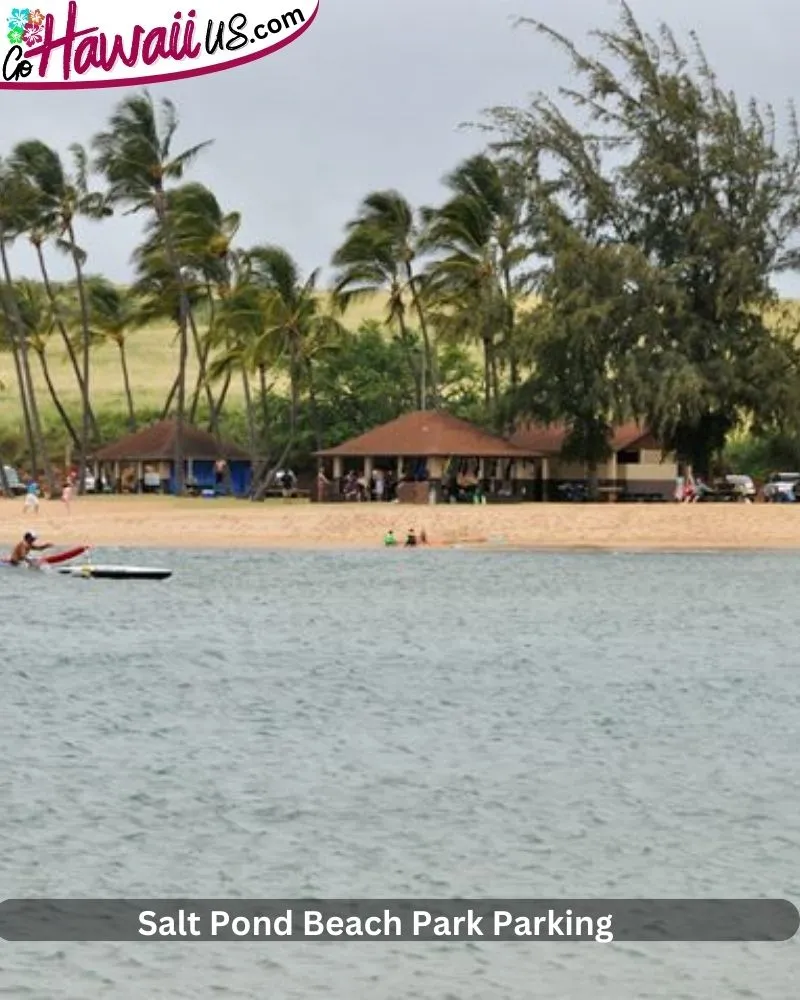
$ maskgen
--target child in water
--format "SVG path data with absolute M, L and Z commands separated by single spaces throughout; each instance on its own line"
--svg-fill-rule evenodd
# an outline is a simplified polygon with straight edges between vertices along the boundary
M 397 541 L 393 530 L 391 528 L 384 537 L 384 545 L 388 547 L 397 545 Z

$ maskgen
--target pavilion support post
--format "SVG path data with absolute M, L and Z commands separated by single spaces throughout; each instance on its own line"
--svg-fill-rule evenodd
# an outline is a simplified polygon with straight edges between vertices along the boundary
M 374 457 L 365 457 L 364 460 L 363 470 L 365 486 L 366 499 L 370 500 L 372 496 L 372 474 L 374 466 Z
M 612 452 L 611 458 L 609 460 L 608 467 L 612 490 L 608 495 L 610 501 L 614 502 L 617 498 L 616 489 L 618 485 L 618 476 L 619 472 L 618 467 L 618 457 L 616 452 Z
M 343 475 L 343 460 L 341 456 L 335 456 L 333 459 L 333 476 L 335 480 L 341 479 Z
M 144 468 L 143 464 L 140 460 L 137 464 L 137 469 L 136 476 L 137 474 L 136 491 L 138 493 L 143 493 Z
M 542 488 L 542 500 L 546 502 L 549 498 L 549 491 L 548 486 L 550 474 L 549 461 L 547 457 L 542 457 L 541 462 Z
M 120 462 L 116 460 L 113 464 L 114 485 L 114 489 L 115 493 L 118 489 L 121 493 L 121 475 Z

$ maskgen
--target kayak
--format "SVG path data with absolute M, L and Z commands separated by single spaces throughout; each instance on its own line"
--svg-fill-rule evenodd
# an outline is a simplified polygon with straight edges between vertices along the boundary
M 79 546 L 68 550 L 47 556 L 36 557 L 30 565 L 30 568 L 35 568 L 42 565 L 57 565 L 79 557 L 89 550 L 90 546 Z M 0 559 L 0 564 L 10 566 L 12 566 L 8 557 Z
M 51 565 L 56 565 L 79 557 L 89 550 L 89 546 L 79 546 L 74 548 L 47 556 L 39 557 L 38 562 Z
M 59 567 L 57 571 L 61 574 L 77 577 L 93 579 L 114 579 L 159 580 L 168 579 L 172 574 L 172 570 L 160 568 L 111 565 L 91 565 L 87 564 L 73 567 Z

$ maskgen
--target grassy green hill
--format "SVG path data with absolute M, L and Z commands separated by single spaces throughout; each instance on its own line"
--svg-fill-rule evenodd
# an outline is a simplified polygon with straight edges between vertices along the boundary
M 127 344 L 127 358 L 136 407 L 157 407 L 163 406 L 173 382 L 178 364 L 178 346 L 175 329 L 167 324 L 155 324 L 132 333 Z M 91 392 L 93 403 L 98 412 L 116 408 L 125 409 L 125 401 L 118 348 L 112 344 L 103 344 L 94 349 L 92 355 Z M 79 409 L 80 399 L 71 366 L 59 338 L 54 336 L 48 353 L 48 362 L 53 382 L 65 406 Z M 19 409 L 14 366 L 10 354 L 0 354 L 0 425 L 6 427 L 17 422 Z M 355 329 L 365 320 L 385 318 L 385 297 L 376 298 L 352 305 L 345 318 L 348 328 Z M 40 406 L 45 417 L 55 416 L 55 410 L 51 402 L 38 360 L 32 356 Z M 233 383 L 229 395 L 230 401 L 238 401 L 242 394 L 241 384 Z M 190 386 L 196 376 L 197 368 L 193 358 L 190 367 Z
M 137 409 L 162 407 L 169 392 L 178 364 L 178 346 L 174 329 L 166 324 L 156 324 L 131 333 L 127 347 L 129 370 Z M 103 344 L 94 349 L 92 357 L 91 393 L 97 413 L 126 410 L 118 351 L 114 344 Z M 9 354 L 0 354 L 0 437 L 21 435 L 22 425 L 13 363 Z M 72 372 L 59 338 L 54 337 L 48 355 L 51 377 L 64 404 L 76 414 L 80 407 L 79 397 Z M 344 319 L 348 327 L 355 330 L 365 319 L 382 321 L 385 317 L 386 299 L 382 294 L 353 305 Z M 771 311 L 770 322 L 783 329 L 800 331 L 800 301 L 785 301 Z M 42 414 L 47 424 L 57 419 L 37 359 L 32 357 Z M 234 405 L 241 400 L 242 386 L 236 381 L 231 387 L 229 398 Z M 196 375 L 196 365 L 192 359 L 189 384 L 193 386 Z

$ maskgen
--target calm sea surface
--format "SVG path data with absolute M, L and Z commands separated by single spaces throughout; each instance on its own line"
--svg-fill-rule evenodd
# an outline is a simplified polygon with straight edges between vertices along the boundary
M 3 679 L 0 706 L 0 897 L 721 897 L 774 896 L 800 900 L 800 557 L 766 555 L 637 555 L 380 551 L 373 553 L 104 553 L 111 560 L 173 566 L 176 576 L 165 584 L 86 581 L 5 571 L 0 580 Z M 237 998 L 503 1000 L 785 998 L 798 994 L 800 948 L 796 939 L 785 944 L 271 943 L 0 945 L 0 994 L 23 1000 Z

